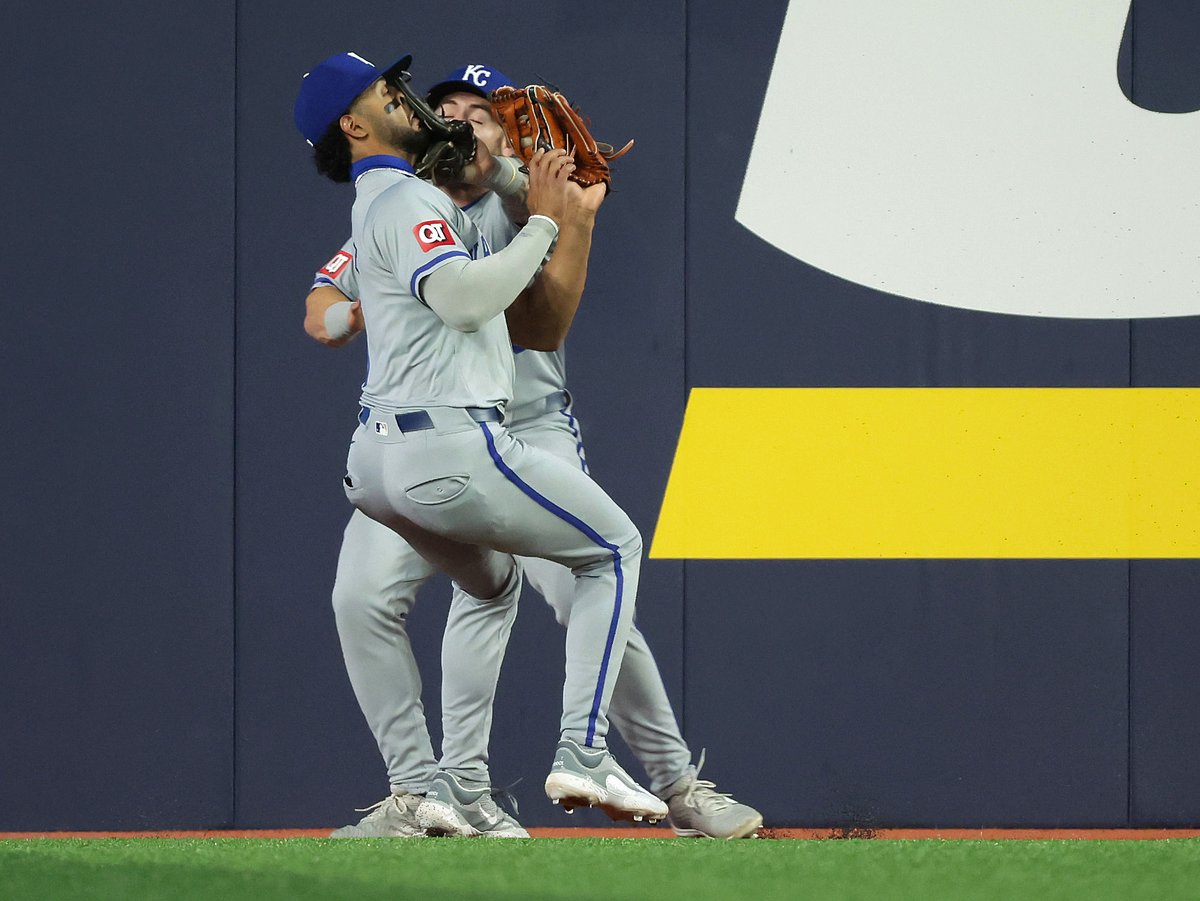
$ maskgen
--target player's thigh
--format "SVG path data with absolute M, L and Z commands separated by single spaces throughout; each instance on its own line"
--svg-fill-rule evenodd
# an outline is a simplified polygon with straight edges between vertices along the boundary
M 453 431 L 424 430 L 403 438 L 359 432 L 349 454 L 347 495 L 359 509 L 403 535 L 427 559 L 459 580 L 468 592 L 480 598 L 449 566 L 465 571 L 461 561 L 471 558 L 457 545 L 477 545 L 509 553 L 550 559 L 572 568 L 599 564 L 615 555 L 628 559 L 641 556 L 641 537 L 627 515 L 580 469 L 517 439 L 496 423 L 484 423 Z M 471 582 L 477 586 L 495 575 L 496 561 L 479 559 L 470 563 L 480 575 Z M 443 549 L 431 536 L 447 541 Z
M 485 599 L 498 596 L 512 577 L 515 564 L 511 557 L 475 539 L 465 525 L 479 518 L 481 508 L 474 471 L 483 467 L 478 437 L 473 426 L 468 430 L 442 435 L 428 429 L 406 436 L 398 432 L 380 437 L 360 428 L 347 458 L 346 494 L 352 503 L 369 518 L 393 531 L 432 567 L 449 575 L 474 597 Z
M 443 535 L 425 530 L 418 526 L 407 533 L 408 539 L 419 552 L 439 570 L 450 576 L 467 594 L 484 601 L 498 597 L 517 577 L 513 571 L 518 565 L 512 555 L 484 545 L 465 543 Z
M 335 604 L 340 599 L 379 597 L 385 599 L 393 598 L 404 592 L 403 586 L 424 581 L 433 575 L 435 569 L 405 539 L 388 527 L 371 519 L 359 510 L 354 510 L 345 529 L 338 560 L 334 592 Z
M 481 481 L 494 498 L 501 518 L 502 548 L 515 554 L 549 559 L 572 568 L 618 553 L 624 556 L 640 555 L 641 539 L 636 527 L 620 507 L 579 468 L 546 451 L 516 439 L 503 430 L 492 427 L 487 435 L 493 465 L 490 473 L 481 474 Z
M 405 444 L 393 441 L 385 445 L 386 507 L 425 530 L 460 543 L 489 547 L 512 554 L 550 559 L 572 568 L 611 559 L 614 552 L 627 556 L 640 555 L 640 536 L 625 512 L 576 465 L 522 441 L 497 424 L 483 423 L 468 431 L 449 433 L 422 432 Z

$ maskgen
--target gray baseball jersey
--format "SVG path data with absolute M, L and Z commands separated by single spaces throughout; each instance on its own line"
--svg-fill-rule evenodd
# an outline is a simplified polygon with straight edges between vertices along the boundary
M 449 328 L 422 300 L 422 280 L 454 259 L 481 259 L 492 251 L 472 220 L 440 191 L 417 178 L 410 170 L 383 163 L 364 172 L 355 180 L 358 194 L 352 213 L 353 241 L 358 252 L 352 263 L 358 276 L 370 363 L 362 397 L 364 407 L 390 414 L 409 408 L 490 406 L 508 404 L 513 392 L 513 358 L 504 317 L 497 316 L 472 333 Z
M 510 424 L 541 414 L 544 410 L 535 406 L 538 402 L 566 389 L 565 348 L 547 352 L 528 350 L 514 345 L 514 389 L 508 419 Z M 461 209 L 474 223 L 489 247 L 494 250 L 507 246 L 519 229 L 510 219 L 499 196 L 491 192 Z M 337 253 L 315 276 L 313 286 L 331 285 L 352 300 L 359 297 L 359 278 L 354 262 L 356 252 L 353 241 L 348 239 Z

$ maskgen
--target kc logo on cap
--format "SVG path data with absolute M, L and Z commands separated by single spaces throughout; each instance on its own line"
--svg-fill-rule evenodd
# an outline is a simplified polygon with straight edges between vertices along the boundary
M 443 98 L 450 94 L 462 91 L 474 93 L 486 98 L 489 93 L 499 87 L 513 86 L 513 82 L 493 66 L 482 64 L 466 64 L 447 75 L 445 79 L 432 86 L 428 93 L 431 103 L 436 104 Z
M 460 79 L 465 82 L 470 82 L 481 88 L 486 88 L 493 73 L 491 69 L 479 64 L 468 64 L 462 71 Z

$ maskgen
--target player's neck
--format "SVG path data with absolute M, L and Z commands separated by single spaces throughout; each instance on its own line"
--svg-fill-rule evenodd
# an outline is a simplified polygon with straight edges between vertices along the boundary
M 400 158 L 411 164 L 413 163 L 413 155 L 395 146 L 371 137 L 353 143 L 351 150 L 351 158 L 353 163 L 361 159 L 372 156 L 387 155 Z

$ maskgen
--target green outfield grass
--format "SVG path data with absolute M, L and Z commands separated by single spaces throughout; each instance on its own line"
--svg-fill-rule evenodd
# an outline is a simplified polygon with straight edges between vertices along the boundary
M 284 899 L 443 899 L 453 901 L 668 899 L 672 901 L 799 899 L 1067 899 L 1200 898 L 1200 838 L 1159 841 L 899 841 L 865 840 L 712 842 L 646 839 L 548 839 L 516 841 L 447 839 L 334 841 L 325 839 L 254 840 L 244 839 L 174 840 L 163 839 L 35 840 L 0 841 L 0 900 L 9 901 L 68 899 L 216 899 L 220 901 Z

